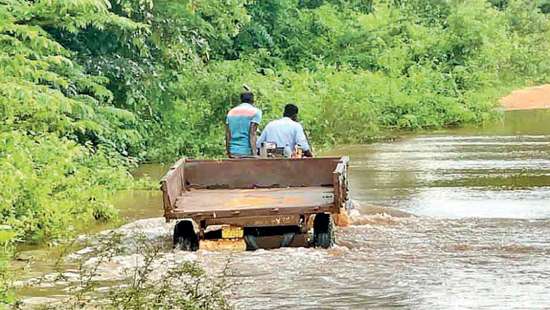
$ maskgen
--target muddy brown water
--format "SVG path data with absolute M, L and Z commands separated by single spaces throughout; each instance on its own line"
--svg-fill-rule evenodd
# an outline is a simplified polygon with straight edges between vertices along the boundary
M 396 141 L 343 147 L 331 151 L 331 155 L 351 155 L 350 173 L 352 196 L 361 206 L 352 226 L 337 230 L 337 247 L 329 250 L 313 249 L 285 249 L 239 253 L 205 252 L 190 253 L 166 251 L 166 256 L 199 261 L 206 269 L 214 273 L 229 259 L 235 285 L 231 299 L 235 306 L 242 309 L 307 308 L 325 309 L 340 308 L 402 308 L 435 309 L 461 308 L 482 309 L 527 309 L 550 308 L 550 110 L 506 112 L 503 121 L 483 128 L 467 128 L 410 135 Z M 159 192 L 139 191 L 122 193 L 117 203 L 123 215 L 129 220 L 162 216 Z M 167 167 L 146 165 L 136 172 L 158 178 Z M 169 228 L 161 228 L 162 220 L 150 221 L 147 231 L 169 236 Z M 22 297 L 48 296 L 48 289 L 21 290 Z M 131 261 L 135 256 L 117 258 Z M 42 271 L 39 265 L 34 267 L 35 272 Z

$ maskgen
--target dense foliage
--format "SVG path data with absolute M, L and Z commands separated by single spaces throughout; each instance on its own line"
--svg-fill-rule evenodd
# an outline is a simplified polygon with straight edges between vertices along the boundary
M 144 43 L 149 54 L 125 54 L 116 71 L 124 74 L 111 79 L 112 89 L 125 94 L 114 101 L 117 106 L 130 109 L 142 120 L 145 152 L 136 155 L 151 160 L 172 160 L 180 155 L 199 156 L 222 155 L 224 113 L 237 102 L 236 96 L 244 83 L 251 85 L 259 96 L 258 104 L 268 120 L 279 116 L 283 104 L 293 101 L 302 107 L 302 119 L 315 145 L 322 145 L 343 142 L 362 142 L 383 131 L 397 129 L 409 130 L 483 122 L 492 117 L 497 98 L 511 88 L 546 81 L 550 67 L 545 55 L 549 45 L 549 20 L 542 10 L 546 4 L 529 1 L 386 1 L 287 0 L 283 1 L 186 1 L 176 4 L 170 1 L 155 2 L 133 19 L 151 25 L 151 37 Z M 79 51 L 84 58 L 103 53 L 100 49 Z M 120 56 L 109 51 L 102 59 Z M 133 91 L 136 84 L 145 88 L 137 94 Z M 108 69 L 99 69 L 93 73 L 112 72 Z M 129 13 L 121 9 L 120 13 L 131 17 L 134 12 Z M 139 62 L 148 64 L 145 68 Z
M 62 29 L 68 33 L 73 33 L 87 27 L 112 27 L 134 31 L 142 26 L 128 19 L 112 14 L 106 2 L 82 0 L 68 3 L 63 1 L 0 1 L 0 230 L 0 301 L 11 298 L 9 292 L 5 290 L 7 279 L 5 275 L 7 254 L 13 241 L 50 241 L 73 234 L 77 228 L 93 220 L 106 220 L 112 218 L 115 212 L 108 202 L 108 196 L 114 189 L 128 186 L 129 180 L 126 165 L 119 152 L 139 140 L 135 127 L 137 120 L 132 113 L 112 106 L 113 95 L 105 86 L 106 78 L 86 74 L 82 67 L 72 59 L 74 54 L 55 41 L 46 30 Z
M 108 81 L 103 77 L 88 75 L 79 64 L 72 60 L 73 54 L 53 39 L 46 30 L 62 29 L 69 33 L 78 32 L 80 28 L 93 27 L 113 27 L 133 31 L 143 26 L 129 20 L 110 13 L 107 3 L 83 0 L 67 3 L 46 1 L 42 2 L 12 1 L 0 4 L 0 177 L 2 184 L 0 191 L 0 218 L 2 223 L 11 227 L 16 231 L 16 237 L 23 240 L 49 240 L 70 233 L 71 229 L 65 225 L 70 217 L 73 222 L 82 222 L 92 218 L 105 218 L 111 214 L 104 198 L 109 190 L 119 187 L 127 177 L 125 162 L 118 154 L 139 141 L 139 133 L 135 129 L 137 121 L 133 113 L 112 106 L 113 94 L 103 85 Z
M 265 116 L 262 126 L 270 119 L 278 117 L 285 102 L 296 102 L 301 108 L 301 118 L 315 146 L 346 142 L 362 142 L 381 132 L 397 129 L 410 130 L 484 122 L 490 118 L 498 97 L 510 88 L 549 81 L 550 61 L 546 56 L 550 43 L 549 1 L 519 0 L 379 0 L 112 0 L 0 0 L 0 225 L 0 246 L 14 241 L 48 241 L 69 235 L 81 224 L 111 218 L 115 212 L 108 202 L 109 193 L 128 184 L 127 165 L 140 160 L 173 160 L 179 156 L 223 156 L 223 121 L 227 110 L 235 104 L 243 83 L 252 86 Z

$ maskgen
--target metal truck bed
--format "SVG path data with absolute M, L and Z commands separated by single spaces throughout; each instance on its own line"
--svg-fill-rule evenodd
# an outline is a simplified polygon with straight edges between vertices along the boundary
M 192 218 L 196 221 L 212 218 L 271 215 L 295 213 L 300 214 L 311 214 L 319 212 L 338 213 L 347 198 L 347 173 L 348 157 L 327 157 L 322 158 L 288 159 L 237 159 L 215 160 L 197 160 L 181 159 L 168 171 L 161 181 L 161 189 L 163 193 L 164 215 L 168 222 L 173 219 Z
M 335 216 L 344 210 L 348 197 L 347 172 L 348 158 L 327 157 L 329 158 L 274 159 L 179 160 L 160 181 L 163 194 L 164 215 L 167 221 L 179 220 L 174 229 L 174 246 L 188 250 L 196 250 L 202 245 L 214 240 L 226 244 L 232 240 L 242 245 L 242 239 L 246 240 L 246 249 L 254 249 L 261 247 L 270 248 L 278 246 L 306 246 L 310 244 L 327 248 L 334 243 L 333 223 Z M 313 238 L 309 234 L 309 229 L 313 229 Z
M 179 216 L 199 219 L 205 218 L 253 216 L 280 214 L 314 213 L 318 211 L 329 211 L 334 201 L 334 192 L 332 187 L 311 186 L 309 187 L 269 188 L 245 189 L 200 189 L 187 191 L 177 198 L 173 212 Z

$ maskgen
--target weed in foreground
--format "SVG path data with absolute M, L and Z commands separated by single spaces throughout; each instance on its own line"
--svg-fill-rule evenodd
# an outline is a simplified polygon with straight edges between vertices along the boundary
M 76 269 L 75 274 L 69 275 L 65 270 L 65 256 L 58 259 L 55 281 L 66 281 L 68 285 L 66 291 L 70 292 L 70 296 L 61 302 L 43 306 L 42 309 L 80 309 L 87 308 L 120 309 L 232 309 L 227 297 L 230 293 L 231 283 L 227 280 L 229 275 L 228 262 L 218 276 L 214 277 L 209 274 L 195 262 L 187 261 L 178 262 L 173 259 L 166 258 L 164 246 L 160 243 L 148 240 L 142 235 L 138 235 L 132 246 L 136 254 L 135 264 L 131 267 L 124 269 L 124 277 L 115 281 L 106 280 L 102 275 L 116 256 L 122 254 L 121 244 L 121 235 L 113 233 L 101 238 L 92 254 L 84 255 L 76 258 Z M 52 282 L 49 276 L 48 281 Z

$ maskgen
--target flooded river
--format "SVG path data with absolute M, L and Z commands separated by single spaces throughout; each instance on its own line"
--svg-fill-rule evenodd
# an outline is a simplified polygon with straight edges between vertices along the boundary
M 486 128 L 449 130 L 406 136 L 393 142 L 343 147 L 332 151 L 331 155 L 349 155 L 351 159 L 350 173 L 352 196 L 361 206 L 352 226 L 337 230 L 337 247 L 329 250 L 313 249 L 285 249 L 239 253 L 205 252 L 190 253 L 166 251 L 166 256 L 197 260 L 208 270 L 215 273 L 229 259 L 235 285 L 231 299 L 238 309 L 309 308 L 323 309 L 342 308 L 366 309 L 396 307 L 426 309 L 468 308 L 475 309 L 529 309 L 550 308 L 550 110 L 507 112 L 504 121 Z M 161 216 L 160 195 L 145 191 L 126 193 L 118 202 L 122 213 L 130 219 Z M 169 235 L 169 227 L 164 226 L 161 220 L 152 220 L 144 224 L 148 233 Z M 158 178 L 164 168 L 155 166 L 146 166 L 139 171 Z M 131 261 L 134 255 L 117 259 Z M 27 297 L 36 291 L 27 290 Z M 114 273 L 117 265 L 110 267 Z

